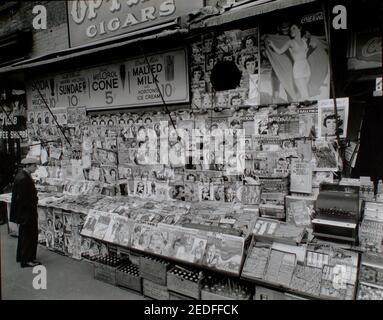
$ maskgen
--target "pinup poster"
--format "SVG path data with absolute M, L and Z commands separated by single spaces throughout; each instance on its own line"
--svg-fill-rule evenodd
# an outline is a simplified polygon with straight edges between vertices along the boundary
M 296 8 L 290 11 L 283 11 L 283 16 L 276 13 L 274 19 L 268 19 L 272 23 L 261 25 L 261 65 L 260 86 L 261 104 L 265 104 L 320 100 L 329 98 L 329 57 L 327 40 L 325 35 L 324 18 L 320 7 L 316 6 L 309 9 L 304 8 L 300 9 Z

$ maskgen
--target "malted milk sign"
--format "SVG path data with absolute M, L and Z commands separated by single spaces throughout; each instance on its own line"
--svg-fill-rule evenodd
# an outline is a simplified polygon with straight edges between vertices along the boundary
M 68 5 L 68 18 L 70 33 L 71 46 L 76 46 L 88 43 L 118 35 L 131 32 L 150 27 L 174 20 L 178 17 L 184 15 L 202 7 L 203 5 L 203 0 L 87 0 L 73 0 L 67 1 Z
M 187 52 L 184 48 L 147 56 L 149 64 L 143 57 L 134 58 L 116 63 L 58 74 L 32 79 L 27 83 L 27 100 L 28 106 L 31 110 L 46 109 L 45 102 L 52 108 L 85 107 L 89 110 L 159 105 L 163 103 L 162 98 L 169 104 L 189 103 L 189 92 Z

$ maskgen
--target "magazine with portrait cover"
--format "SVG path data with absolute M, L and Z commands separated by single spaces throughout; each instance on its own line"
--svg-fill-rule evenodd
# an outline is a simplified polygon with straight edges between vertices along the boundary
M 146 250 L 146 252 L 153 253 L 159 255 L 166 256 L 167 251 L 167 247 L 169 243 L 170 239 L 170 231 L 168 228 L 158 227 L 154 229 L 153 229 L 151 234 L 150 237 L 148 246 Z
M 118 179 L 118 167 L 114 166 L 103 165 L 101 167 L 103 175 L 102 182 L 106 184 L 109 184 L 114 185 L 117 183 Z
M 151 190 L 148 190 L 148 188 L 147 181 L 144 181 L 140 179 L 135 179 L 134 182 L 134 195 L 140 198 L 147 198 Z
M 150 240 L 154 227 L 148 225 L 137 223 L 135 223 L 132 230 L 131 237 L 131 241 L 130 246 L 135 249 L 142 251 L 146 251 L 149 245 Z
M 199 201 L 211 201 L 212 199 L 211 189 L 212 185 L 211 183 L 204 183 L 200 182 L 202 183 L 198 183 L 198 187 Z
M 73 216 L 71 212 L 63 211 L 63 215 L 64 229 L 64 233 L 71 233 L 72 231 L 72 223 L 73 225 L 72 216 Z
M 290 187 L 290 192 L 310 194 L 312 191 L 312 173 L 313 175 L 312 167 L 310 162 L 306 162 L 294 160 L 291 166 L 291 173 L 290 180 L 291 178 Z
M 322 100 L 318 101 L 318 138 L 336 138 L 338 133 L 340 138 L 346 138 L 347 136 L 348 123 L 349 105 L 349 98 L 336 98 L 337 108 L 337 116 L 335 113 L 335 108 L 333 99 Z
M 260 29 L 261 49 L 261 66 L 260 85 L 261 105 L 267 104 L 318 100 L 329 98 L 330 90 L 330 74 L 328 44 L 325 30 L 324 17 L 320 5 L 315 5 L 287 10 L 284 14 L 284 19 L 270 19 L 270 24 L 263 24 Z
M 225 202 L 230 203 L 236 203 L 241 201 L 241 197 L 242 197 L 241 193 L 242 191 L 242 187 L 241 189 L 242 183 L 240 182 L 225 182 L 224 187 L 224 198 Z
M 73 253 L 73 239 L 71 234 L 64 234 L 64 251 L 67 256 L 71 257 Z
M 224 202 L 225 200 L 225 187 L 223 183 L 212 183 L 212 200 L 215 201 L 220 202 Z
M 170 182 L 169 187 L 170 185 L 170 196 L 172 200 L 186 201 L 190 202 L 195 201 L 196 197 L 197 199 L 197 194 L 195 193 L 196 189 L 195 190 L 194 184 L 190 183 L 186 184 L 182 183 L 174 183 Z
M 126 217 L 122 216 L 112 215 L 111 223 L 110 223 L 103 240 L 107 242 L 115 244 L 126 247 L 130 245 L 131 232 L 133 226 L 133 222 Z
M 47 229 L 45 232 L 46 244 L 47 248 L 51 250 L 54 250 L 55 247 L 54 232 L 55 231 Z
M 298 113 L 294 113 L 286 114 L 280 112 L 275 115 L 269 115 L 268 120 L 267 128 L 268 132 L 268 135 L 275 136 L 282 138 L 292 138 L 300 136 L 299 129 L 299 117 Z
M 64 253 L 65 251 L 64 235 L 63 231 L 55 231 L 54 234 L 54 250 L 61 253 Z
M 98 211 L 92 210 L 90 210 L 87 216 L 82 229 L 81 231 L 81 235 L 84 237 L 92 237 L 94 232 L 97 221 L 99 216 Z
M 111 215 L 108 213 L 98 212 L 98 217 L 92 236 L 94 238 L 101 240 L 103 239 L 109 226 L 111 222 Z
M 53 209 L 54 225 L 54 231 L 57 232 L 62 232 L 63 234 L 64 230 L 63 217 L 63 213 L 61 209 L 57 209 L 55 208 Z
M 313 216 L 315 206 L 316 198 L 314 197 L 290 196 L 286 196 L 286 223 L 293 223 L 297 226 L 304 226 L 311 227 L 311 220 Z

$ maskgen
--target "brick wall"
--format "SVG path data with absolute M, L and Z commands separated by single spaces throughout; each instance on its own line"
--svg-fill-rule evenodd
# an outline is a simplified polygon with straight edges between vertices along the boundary
M 34 57 L 51 52 L 65 49 L 69 47 L 68 42 L 67 20 L 66 13 L 66 1 L 55 0 L 57 1 L 20 1 L 18 5 L 10 9 L 0 13 L 0 38 L 18 30 L 32 30 L 33 36 L 33 45 L 30 53 L 30 57 Z M 33 17 L 32 10 L 34 6 L 39 4 L 44 5 L 47 9 L 47 30 L 34 30 L 32 25 Z

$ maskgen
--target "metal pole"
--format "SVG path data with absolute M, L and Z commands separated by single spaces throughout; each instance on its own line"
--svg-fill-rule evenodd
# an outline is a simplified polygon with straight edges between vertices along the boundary
M 337 105 L 337 100 L 336 96 L 335 85 L 333 75 L 332 55 L 331 44 L 331 34 L 330 30 L 331 26 L 331 22 L 328 13 L 328 9 L 325 1 L 322 1 L 322 9 L 324 17 L 324 22 L 326 37 L 328 41 L 329 63 L 330 73 L 330 77 L 331 89 L 333 96 L 334 109 L 334 113 L 336 118 L 336 136 L 338 144 L 340 151 L 340 155 L 342 162 L 342 171 L 343 173 L 345 169 L 344 162 L 344 152 L 343 147 L 341 144 L 339 129 L 338 117 L 339 117 Z

